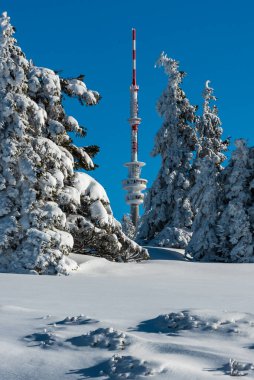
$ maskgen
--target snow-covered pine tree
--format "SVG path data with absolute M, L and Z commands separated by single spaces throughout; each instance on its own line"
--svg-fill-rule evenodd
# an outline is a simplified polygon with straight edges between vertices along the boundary
M 76 98 L 83 104 L 96 105 L 100 97 L 97 91 L 88 90 L 82 78 L 62 79 L 52 70 L 34 66 L 32 62 L 28 62 L 13 36 L 14 30 L 5 11 L 0 18 L 0 191 L 0 271 L 27 272 L 31 271 L 41 274 L 68 273 L 77 267 L 76 262 L 67 256 L 76 247 L 81 245 L 82 252 L 92 250 L 96 254 L 115 260 L 143 259 L 147 257 L 147 252 L 124 235 L 118 222 L 113 218 L 108 199 L 103 188 L 88 174 L 74 172 L 74 167 L 93 170 L 94 166 L 91 157 L 99 150 L 96 146 L 81 148 L 75 146 L 68 135 L 69 130 L 84 135 L 84 131 L 73 117 L 66 115 L 62 103 L 62 93 Z
M 193 125 L 195 118 L 196 107 L 191 105 L 180 85 L 186 73 L 179 71 L 179 63 L 173 59 L 168 58 L 166 54 L 162 53 L 158 61 L 158 66 L 163 66 L 165 72 L 168 77 L 168 84 L 158 101 L 157 110 L 164 120 L 162 126 L 156 135 L 154 148 L 152 154 L 153 156 L 160 155 L 162 160 L 161 168 L 155 181 L 149 190 L 144 203 L 145 212 L 142 218 L 138 234 L 138 241 L 150 241 L 151 244 L 158 244 L 162 246 L 185 248 L 191 236 L 190 230 L 193 218 L 190 202 L 188 198 L 188 194 L 192 185 L 191 181 L 191 163 L 197 139 Z
M 237 149 L 233 152 L 232 157 L 228 165 L 220 175 L 220 188 L 215 201 L 210 206 L 206 213 L 202 212 L 202 218 L 200 218 L 200 228 L 194 231 L 191 243 L 192 250 L 191 251 L 195 260 L 231 262 L 254 262 L 254 254 L 253 250 L 254 246 L 254 183 L 253 179 L 254 167 L 254 148 L 248 148 L 244 140 L 240 139 L 235 142 Z M 195 243 L 194 237 L 202 243 L 202 234 L 206 244 Z M 207 219 L 211 217 L 212 210 L 212 223 L 207 223 Z M 207 224 L 207 228 L 203 226 Z
M 196 118 L 196 128 L 198 136 L 198 140 L 196 148 L 196 156 L 193 165 L 193 170 L 192 172 L 194 185 L 190 190 L 189 196 L 194 216 L 194 220 L 192 228 L 193 234 L 186 252 L 194 256 L 198 259 L 200 251 L 206 251 L 207 247 L 211 245 L 211 242 L 216 243 L 216 238 L 213 233 L 213 229 L 209 227 L 214 225 L 217 215 L 217 203 L 218 199 L 217 195 L 221 192 L 220 175 L 222 168 L 221 164 L 227 157 L 222 153 L 227 150 L 229 140 L 221 141 L 223 131 L 221 127 L 221 121 L 218 115 L 218 110 L 216 106 L 211 106 L 211 101 L 215 101 L 216 97 L 213 94 L 214 89 L 209 86 L 210 81 L 206 81 L 205 88 L 203 92 L 204 103 L 202 116 Z
M 129 214 L 124 214 L 122 219 L 121 221 L 122 229 L 125 235 L 129 237 L 131 239 L 135 239 L 136 231 L 136 229 L 132 222 L 131 218 Z

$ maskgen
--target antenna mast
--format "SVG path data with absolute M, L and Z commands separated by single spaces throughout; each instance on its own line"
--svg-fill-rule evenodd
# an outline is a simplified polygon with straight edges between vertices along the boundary
M 144 195 L 141 191 L 146 189 L 147 184 L 147 180 L 140 178 L 141 169 L 146 163 L 138 161 L 138 127 L 141 122 L 141 118 L 138 117 L 138 93 L 139 87 L 136 80 L 136 30 L 132 28 L 132 83 L 130 87 L 130 118 L 128 119 L 131 129 L 131 161 L 124 164 L 128 169 L 128 178 L 123 181 L 123 188 L 127 190 L 126 201 L 130 206 L 131 216 L 132 222 L 136 228 L 138 223 L 139 217 L 139 205 L 143 203 Z

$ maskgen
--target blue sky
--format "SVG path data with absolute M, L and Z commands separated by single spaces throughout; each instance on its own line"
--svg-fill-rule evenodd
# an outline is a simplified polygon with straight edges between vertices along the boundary
M 91 174 L 103 184 L 108 193 L 115 216 L 120 219 L 123 213 L 129 210 L 124 201 L 124 192 L 121 187 L 121 180 L 127 176 L 127 170 L 121 165 L 130 159 L 130 131 L 127 121 L 129 114 L 129 88 L 131 81 L 131 27 L 137 28 L 137 77 L 140 88 L 139 97 L 139 106 L 142 122 L 139 132 L 139 159 L 148 164 L 143 170 L 143 177 L 149 179 L 150 186 L 160 167 L 160 158 L 150 158 L 154 137 L 162 121 L 158 116 L 155 109 L 156 101 L 166 85 L 167 79 L 162 70 L 155 69 L 154 64 L 162 49 L 170 56 L 180 61 L 182 70 L 187 72 L 183 87 L 192 104 L 202 104 L 201 94 L 205 80 L 210 78 L 218 100 L 217 104 L 223 124 L 225 138 L 232 135 L 232 140 L 239 137 L 247 138 L 250 145 L 254 145 L 253 96 L 254 76 L 253 66 L 254 56 L 253 42 L 254 30 L 254 0 L 215 0 L 208 2 L 201 0 L 158 1 L 142 0 L 45 0 L 41 1 L 27 0 L 1 0 L 1 11 L 7 10 L 17 31 L 16 37 L 27 57 L 32 59 L 36 65 L 62 70 L 62 76 L 74 76 L 84 72 L 86 85 L 91 88 L 99 91 L 103 97 L 100 104 L 95 107 L 82 107 L 73 100 L 66 103 L 67 112 L 77 118 L 81 124 L 87 127 L 88 135 L 83 144 L 99 144 L 101 151 L 95 160 L 101 167 Z

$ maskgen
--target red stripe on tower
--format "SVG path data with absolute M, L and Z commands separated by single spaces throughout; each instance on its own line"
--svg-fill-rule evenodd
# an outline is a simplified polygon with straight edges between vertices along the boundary
M 133 78 L 132 83 L 134 87 L 136 84 L 136 71 L 137 70 L 133 69 Z

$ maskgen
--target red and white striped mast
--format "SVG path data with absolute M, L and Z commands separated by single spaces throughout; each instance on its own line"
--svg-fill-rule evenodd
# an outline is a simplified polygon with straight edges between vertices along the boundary
M 138 161 L 138 127 L 141 122 L 141 118 L 138 117 L 138 93 L 139 87 L 136 80 L 136 30 L 132 28 L 132 83 L 130 87 L 130 118 L 128 119 L 131 129 L 131 161 L 123 164 L 128 167 L 128 179 L 123 181 L 123 188 L 128 191 L 126 198 L 126 202 L 130 205 L 131 211 L 131 216 L 133 224 L 137 226 L 139 218 L 139 205 L 143 203 L 144 195 L 141 191 L 145 189 L 147 184 L 147 180 L 140 178 L 141 171 L 141 167 L 146 163 Z
M 136 76 L 136 30 L 132 28 L 132 84 L 130 88 L 131 95 L 130 112 L 130 117 L 129 122 L 131 127 L 132 133 L 131 140 L 132 144 L 131 155 L 131 160 L 133 161 L 137 161 L 138 147 L 138 126 L 141 122 L 141 118 L 138 118 L 138 94 L 139 86 L 137 85 Z

